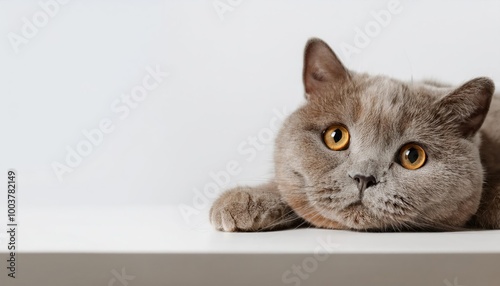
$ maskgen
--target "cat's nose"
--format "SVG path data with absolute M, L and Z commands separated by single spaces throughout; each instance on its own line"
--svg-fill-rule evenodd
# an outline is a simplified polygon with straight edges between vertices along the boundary
M 364 191 L 368 188 L 372 186 L 377 184 L 376 178 L 375 177 L 371 175 L 369 176 L 360 175 L 356 175 L 352 178 L 356 181 L 358 189 L 360 192 L 360 196 L 362 196 Z

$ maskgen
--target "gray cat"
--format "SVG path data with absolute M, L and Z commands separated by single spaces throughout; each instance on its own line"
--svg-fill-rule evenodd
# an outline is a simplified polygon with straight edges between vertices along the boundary
M 327 44 L 318 39 L 312 39 L 306 45 L 303 75 L 306 103 L 287 118 L 277 137 L 275 147 L 275 179 L 267 184 L 254 187 L 237 187 L 222 194 L 215 202 L 210 211 L 210 220 L 216 229 L 226 231 L 256 231 L 288 228 L 306 224 L 322 228 L 383 231 L 420 230 L 456 230 L 468 228 L 494 229 L 500 226 L 500 96 L 494 95 L 494 83 L 488 78 L 475 78 L 458 87 L 453 87 L 429 81 L 416 83 L 404 82 L 384 76 L 375 76 L 347 70 Z

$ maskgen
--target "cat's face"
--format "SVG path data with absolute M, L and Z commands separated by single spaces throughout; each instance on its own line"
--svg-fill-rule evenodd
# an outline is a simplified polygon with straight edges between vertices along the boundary
M 417 84 L 405 83 L 385 77 L 348 72 L 324 42 L 316 40 L 310 42 L 306 48 L 304 75 L 307 103 L 289 117 L 278 136 L 275 154 L 277 183 L 284 198 L 297 213 L 316 226 L 349 229 L 401 229 L 414 228 L 451 229 L 465 224 L 478 208 L 483 182 L 483 173 L 477 144 L 479 139 L 476 133 L 482 123 L 487 112 L 494 86 L 490 80 L 482 78 L 471 81 L 457 89 L 421 83 Z

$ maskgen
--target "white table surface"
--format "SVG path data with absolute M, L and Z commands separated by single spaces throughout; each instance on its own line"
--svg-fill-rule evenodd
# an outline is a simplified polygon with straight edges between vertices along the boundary
M 22 209 L 19 216 L 19 246 L 21 252 L 93 252 L 116 253 L 139 252 L 170 253 L 307 253 L 313 250 L 319 245 L 319 241 L 325 241 L 335 246 L 334 252 L 343 253 L 500 253 L 500 230 L 482 231 L 420 233 L 372 233 L 306 228 L 282 231 L 247 233 L 225 233 L 214 230 L 208 222 L 208 215 L 204 213 L 194 217 L 188 222 L 183 219 L 176 207 L 167 206 L 163 207 L 121 207 L 81 208 Z

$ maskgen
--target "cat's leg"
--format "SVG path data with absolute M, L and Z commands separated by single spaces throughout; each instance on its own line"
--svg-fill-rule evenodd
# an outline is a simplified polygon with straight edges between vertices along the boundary
M 215 228 L 219 230 L 232 232 L 239 231 L 252 231 L 269 230 L 289 228 L 298 225 L 303 222 L 287 204 L 283 200 L 275 183 L 269 183 L 255 187 L 237 187 L 223 193 L 214 203 L 210 211 L 210 221 Z
M 480 206 L 476 214 L 470 223 L 472 227 L 477 227 L 485 229 L 500 229 L 500 185 L 495 187 L 484 191 Z

